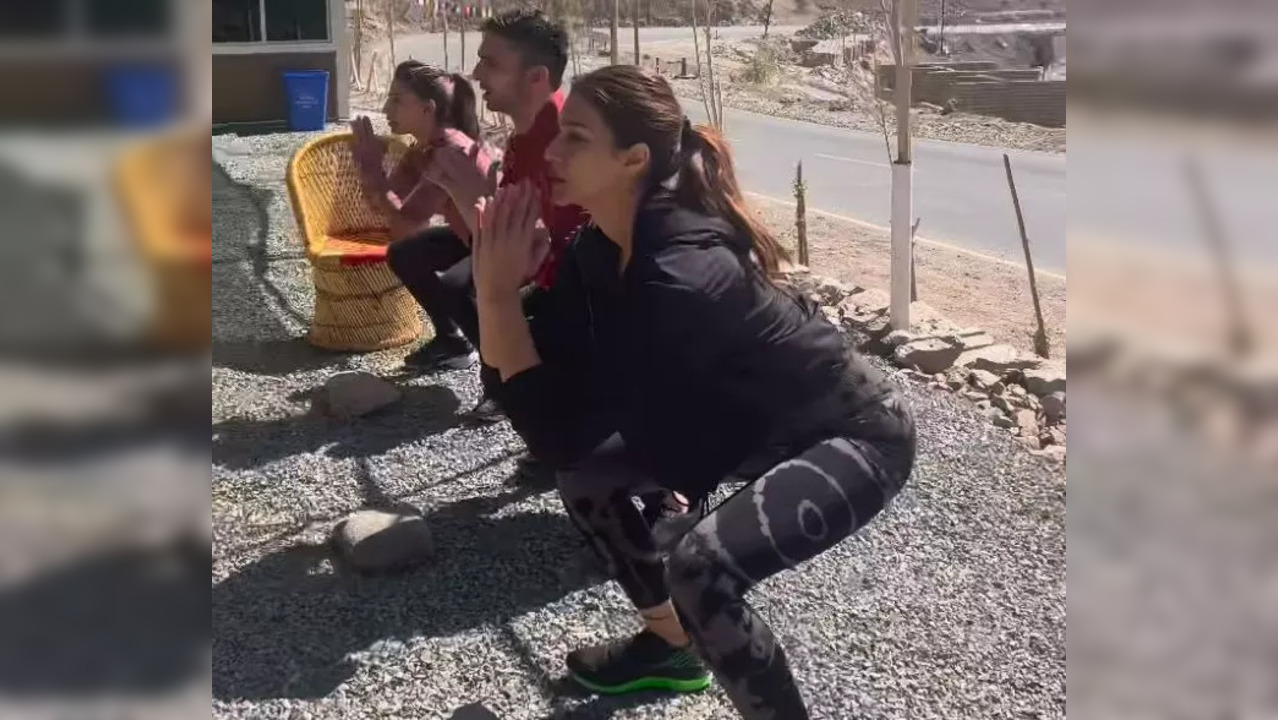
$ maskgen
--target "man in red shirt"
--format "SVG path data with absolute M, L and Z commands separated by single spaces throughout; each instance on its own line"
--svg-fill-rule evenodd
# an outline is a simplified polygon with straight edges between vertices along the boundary
M 554 206 L 549 190 L 545 150 L 559 133 L 559 116 L 565 98 L 561 86 L 568 59 L 567 30 L 536 9 L 518 9 L 498 14 L 484 22 L 474 75 L 488 110 L 509 115 L 515 127 L 501 162 L 501 186 L 526 180 L 540 189 L 541 216 L 548 238 L 547 254 L 525 294 L 525 310 L 531 313 L 540 292 L 552 286 L 560 257 L 587 217 L 578 206 Z M 480 176 L 472 159 L 454 149 L 435 163 L 429 176 L 447 190 L 458 208 L 465 208 L 466 222 L 474 231 L 474 206 L 478 199 L 492 194 L 491 179 Z M 469 256 L 440 275 L 449 294 L 450 313 L 471 343 L 478 347 L 478 318 L 474 300 Z M 485 421 L 498 419 L 502 413 L 488 391 L 499 383 L 494 371 L 485 365 L 480 368 L 486 396 L 469 414 L 473 420 Z M 541 474 L 534 461 L 527 459 L 521 464 L 520 477 L 528 478 Z

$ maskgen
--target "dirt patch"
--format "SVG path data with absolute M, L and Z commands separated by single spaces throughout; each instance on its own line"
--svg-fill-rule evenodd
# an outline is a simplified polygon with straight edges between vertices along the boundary
M 1027 274 L 1024 268 L 943 247 L 920 243 L 915 256 L 919 299 L 961 325 L 983 328 L 999 341 L 1027 352 L 1033 352 L 1032 338 L 1036 327 Z M 862 286 L 886 290 L 889 286 L 890 238 L 884 230 L 809 210 L 807 221 L 812 271 Z M 1066 283 L 1062 277 L 1040 273 L 1038 284 L 1053 358 L 1064 356 L 1066 337 Z M 797 245 L 794 206 L 753 195 L 750 199 L 759 217 L 793 250 Z

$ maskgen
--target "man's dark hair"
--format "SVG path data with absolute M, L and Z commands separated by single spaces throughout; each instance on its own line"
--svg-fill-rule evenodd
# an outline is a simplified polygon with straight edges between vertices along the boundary
M 491 33 L 509 42 L 517 48 L 521 55 L 525 67 L 543 66 L 547 68 L 552 89 L 559 89 L 568 60 L 568 35 L 563 25 L 552 21 L 546 14 L 536 8 L 519 8 L 497 14 L 485 21 L 481 29 L 485 33 Z

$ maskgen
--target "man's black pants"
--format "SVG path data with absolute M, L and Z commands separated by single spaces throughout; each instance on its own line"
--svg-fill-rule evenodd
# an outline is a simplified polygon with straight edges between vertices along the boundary
M 462 334 L 477 350 L 479 346 L 479 321 L 473 281 L 470 248 L 448 227 L 433 227 L 417 235 L 394 242 L 388 250 L 388 265 L 422 307 L 436 329 L 437 336 Z M 497 370 L 481 363 L 480 377 L 487 395 L 492 398 L 500 380 Z M 523 293 L 525 314 L 529 314 L 538 294 L 536 290 Z

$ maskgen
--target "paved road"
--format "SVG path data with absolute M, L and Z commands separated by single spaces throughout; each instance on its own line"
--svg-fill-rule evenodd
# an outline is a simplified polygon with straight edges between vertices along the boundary
M 788 201 L 796 162 L 802 158 L 809 184 L 809 207 L 885 226 L 889 223 L 890 175 L 881 136 L 730 109 L 727 120 L 728 134 L 736 151 L 742 182 L 749 191 Z M 999 149 L 921 140 L 916 149 L 916 216 L 923 218 L 920 235 L 1017 262 L 1022 256 Z M 1036 264 L 1044 270 L 1065 273 L 1066 176 L 1064 155 L 1013 151 L 1028 227 L 1036 249 Z M 424 61 L 442 63 L 442 35 L 422 35 L 398 40 L 396 49 Z M 689 28 L 642 28 L 640 42 L 646 46 L 686 41 Z M 747 38 L 762 33 L 758 27 L 726 27 L 715 30 L 726 38 Z M 694 120 L 705 121 L 700 102 L 686 101 L 687 110 Z M 450 62 L 458 63 L 459 40 L 450 35 Z M 468 56 L 477 45 L 478 34 L 472 32 L 467 48 Z M 797 28 L 775 27 L 777 33 L 793 32 Z
M 803 159 L 810 207 L 886 226 L 890 218 L 890 170 L 882 136 L 729 109 L 725 124 L 737 157 L 742 182 L 748 190 L 779 199 L 790 199 L 795 163 Z M 921 218 L 920 236 L 1018 262 L 1023 257 L 1001 157 L 1002 149 L 923 140 L 916 144 L 915 215 Z M 1066 262 L 1066 161 L 1063 155 L 1010 150 L 1028 229 L 1034 243 L 1036 267 L 1064 274 Z M 694 119 L 704 119 L 704 111 L 699 104 L 685 104 Z
M 1072 144 L 1075 181 L 1067 182 L 1065 155 L 1010 150 L 1038 268 L 1063 274 L 1066 270 L 1067 193 L 1073 195 L 1070 230 L 1076 233 L 1126 243 L 1146 243 L 1161 250 L 1202 253 L 1202 236 L 1181 168 L 1182 153 L 1171 144 L 1131 137 L 1115 140 L 1080 135 Z M 789 200 L 795 163 L 803 159 L 812 208 L 886 226 L 890 216 L 890 179 L 882 137 L 876 135 L 729 109 L 726 129 L 736 152 L 742 182 L 749 191 Z M 1022 253 L 999 148 L 920 140 L 916 149 L 916 216 L 922 218 L 921 236 L 1020 263 Z M 1254 147 L 1241 151 L 1214 150 L 1204 161 L 1212 193 L 1237 254 L 1243 262 L 1278 263 L 1278 245 L 1264 229 L 1278 226 L 1278 207 L 1269 199 L 1278 183 L 1278 152 Z M 400 45 L 420 59 L 442 61 L 442 39 L 435 34 L 400 40 Z M 640 40 L 647 46 L 686 40 L 688 28 L 644 28 Z M 758 35 L 760 27 L 718 28 L 723 37 L 740 38 Z M 696 120 L 705 120 L 700 102 L 686 101 L 687 112 Z M 794 29 L 778 27 L 780 34 Z

